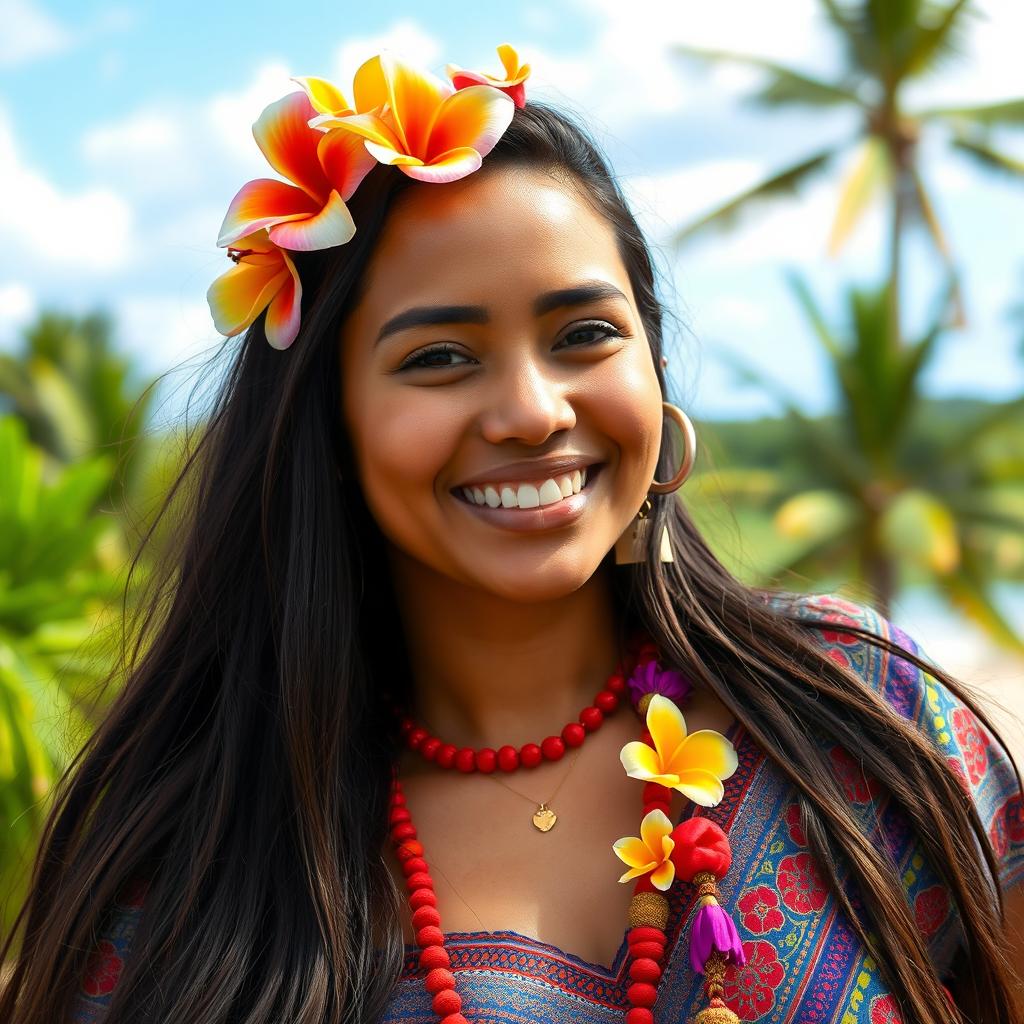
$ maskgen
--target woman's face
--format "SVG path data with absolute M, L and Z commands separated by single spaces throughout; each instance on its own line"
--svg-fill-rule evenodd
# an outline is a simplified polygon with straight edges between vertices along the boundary
M 587 582 L 642 504 L 656 469 L 662 429 L 662 400 L 653 360 L 611 227 L 568 185 L 535 170 L 484 168 L 456 182 L 412 188 L 398 197 L 367 271 L 364 295 L 342 327 L 340 363 L 343 415 L 365 500 L 394 555 L 477 589 L 517 601 L 551 600 L 571 592 Z M 589 466 L 581 493 L 563 496 L 574 482 L 571 466 Z M 465 486 L 485 500 L 481 506 L 466 496 Z M 563 455 L 570 465 L 544 463 Z

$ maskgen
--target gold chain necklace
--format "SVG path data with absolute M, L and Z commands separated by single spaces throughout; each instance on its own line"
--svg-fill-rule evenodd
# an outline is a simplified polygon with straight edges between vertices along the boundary
M 556 814 L 550 805 L 566 780 L 571 773 L 582 751 L 582 746 L 576 752 L 569 770 L 562 778 L 551 797 L 537 805 L 535 800 L 523 794 L 509 786 L 490 773 L 485 776 L 536 806 L 532 819 L 533 826 L 541 832 L 548 832 L 553 828 L 558 819 Z

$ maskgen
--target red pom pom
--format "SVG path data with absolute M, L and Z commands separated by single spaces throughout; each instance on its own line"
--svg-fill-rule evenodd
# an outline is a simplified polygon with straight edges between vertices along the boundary
M 609 690 L 603 690 L 595 696 L 593 703 L 601 711 L 606 714 L 613 712 L 618 706 L 620 698 Z
M 600 727 L 604 720 L 604 716 L 600 709 L 594 706 L 589 706 L 582 710 L 579 716 L 579 721 L 589 733 L 595 731 Z
M 458 1013 L 462 1007 L 462 1003 L 461 996 L 451 988 L 437 993 L 432 1000 L 432 1007 L 435 1013 L 441 1016 Z
M 620 674 L 615 674 L 609 678 L 605 688 L 610 692 L 618 696 L 624 695 L 627 691 L 627 685 L 625 677 Z
M 651 1010 L 646 1008 L 635 1007 L 626 1012 L 625 1018 L 625 1024 L 654 1024 L 654 1018 Z
M 440 945 L 433 945 L 427 947 L 420 952 L 419 963 L 422 968 L 429 971 L 439 968 L 446 969 L 450 967 L 450 958 L 446 949 Z
M 704 817 L 693 817 L 681 822 L 670 835 L 676 844 L 670 856 L 675 866 L 677 875 L 689 883 L 699 871 L 711 871 L 719 880 L 727 873 L 731 864 L 731 851 L 727 836 L 718 825 Z
M 544 758 L 550 761 L 556 761 L 562 758 L 565 752 L 565 744 L 561 737 L 555 736 L 549 736 L 542 741 L 541 748 Z
M 430 736 L 420 745 L 419 750 L 423 757 L 428 760 L 434 760 L 442 746 L 442 742 L 439 738 Z
M 395 824 L 411 820 L 411 815 L 407 807 L 402 806 L 398 806 L 391 809 L 389 816 L 390 823 Z
M 444 937 L 440 927 L 428 925 L 418 930 L 416 934 L 416 943 L 422 947 L 426 947 L 434 945 L 442 945 Z
M 475 769 L 475 749 L 468 747 L 464 747 L 459 750 L 455 758 L 455 766 L 460 772 L 467 773 L 472 773 Z
M 484 748 L 479 749 L 476 754 L 475 761 L 477 770 L 485 774 L 493 773 L 497 764 L 497 756 L 495 751 L 491 748 Z
M 393 806 L 404 806 L 406 803 L 406 799 L 404 794 L 400 789 L 393 791 L 391 802 Z
M 586 731 L 582 725 L 575 723 L 570 723 L 565 726 L 562 732 L 561 737 L 567 747 L 577 747 L 581 746 L 585 739 Z
M 412 857 L 417 857 L 422 856 L 424 849 L 422 845 L 418 840 L 413 839 L 404 841 L 397 849 L 398 860 L 403 861 Z
M 417 930 L 428 925 L 440 926 L 440 915 L 436 908 L 432 906 L 421 906 L 414 911 L 412 915 L 412 923 L 415 929 Z
M 424 986 L 428 992 L 432 994 L 455 987 L 455 978 L 450 970 L 443 968 L 435 968 L 429 972 L 424 980 Z
M 400 729 L 403 734 L 410 732 L 414 728 L 415 724 L 414 720 L 410 717 L 406 716 L 400 720 Z
M 536 744 L 529 743 L 521 747 L 519 752 L 521 763 L 525 768 L 533 768 L 540 764 L 543 758 L 543 753 L 541 747 Z
M 643 803 L 670 803 L 672 791 L 671 789 L 658 783 L 652 782 L 646 782 L 643 788 L 642 797 Z
M 431 906 L 436 907 L 436 896 L 432 889 L 422 888 L 411 893 L 409 897 L 409 903 L 411 908 L 415 910 L 422 906 Z
M 413 874 L 407 877 L 406 882 L 407 888 L 410 893 L 422 888 L 433 889 L 433 881 L 429 873 L 421 871 Z
M 443 744 L 436 754 L 435 763 L 444 768 L 449 769 L 453 767 L 458 750 L 456 746 L 452 744 Z
M 630 967 L 629 974 L 630 978 L 636 981 L 644 982 L 652 984 L 656 984 L 661 977 L 662 971 L 658 963 L 654 960 L 650 958 L 640 958 L 633 961 Z
M 510 772 L 514 771 L 519 767 L 520 761 L 519 753 L 515 747 L 508 745 L 500 747 L 497 755 L 498 767 L 504 772 Z
M 417 830 L 410 820 L 406 822 L 402 822 L 394 826 L 391 831 L 391 836 L 393 841 L 398 842 L 417 838 Z
M 636 1007 L 648 1008 L 653 1006 L 656 1000 L 657 994 L 656 988 L 651 984 L 640 982 L 635 982 L 628 987 L 627 991 L 627 995 L 631 1003 Z
M 630 929 L 628 937 L 629 946 L 631 947 L 638 942 L 646 942 L 651 941 L 658 942 L 664 945 L 667 940 L 665 932 L 661 929 L 653 926 L 637 926 Z
M 630 951 L 637 959 L 649 959 L 654 961 L 660 963 L 664 956 L 665 948 L 664 943 L 655 941 L 644 941 L 635 943 L 630 946 Z

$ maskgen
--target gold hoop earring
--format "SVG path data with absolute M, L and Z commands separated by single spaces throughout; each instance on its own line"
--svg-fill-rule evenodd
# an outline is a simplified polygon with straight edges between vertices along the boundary
M 635 564 L 645 560 L 650 522 L 649 513 L 653 507 L 649 494 L 634 519 L 615 544 L 615 564 Z M 689 475 L 695 462 L 696 448 L 696 435 L 691 420 L 682 410 L 667 402 L 662 402 L 663 409 L 678 425 L 683 435 L 684 443 L 684 455 L 678 471 L 672 479 L 663 483 L 653 480 L 648 493 L 662 494 L 677 490 Z M 667 527 L 662 528 L 659 557 L 661 562 L 674 562 L 674 556 Z

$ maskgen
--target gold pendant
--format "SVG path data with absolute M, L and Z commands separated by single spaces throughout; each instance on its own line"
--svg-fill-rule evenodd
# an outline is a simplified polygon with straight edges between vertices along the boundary
M 547 832 L 557 823 L 557 817 L 552 810 L 542 803 L 534 814 L 532 820 L 535 827 L 542 832 Z

